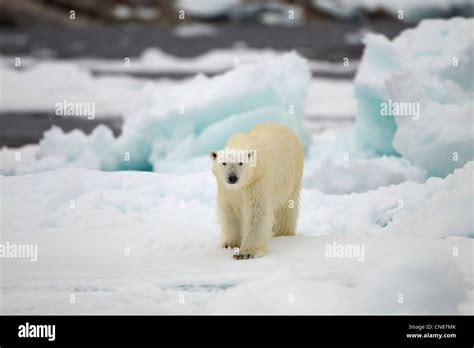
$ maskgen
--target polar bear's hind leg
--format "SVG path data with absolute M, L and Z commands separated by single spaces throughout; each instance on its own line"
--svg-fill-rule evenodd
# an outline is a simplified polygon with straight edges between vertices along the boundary
M 296 234 L 296 230 L 299 211 L 299 203 L 300 185 L 296 185 L 298 186 L 293 190 L 290 198 L 287 203 L 280 208 L 276 213 L 275 220 L 275 224 L 273 228 L 273 236 L 292 236 Z

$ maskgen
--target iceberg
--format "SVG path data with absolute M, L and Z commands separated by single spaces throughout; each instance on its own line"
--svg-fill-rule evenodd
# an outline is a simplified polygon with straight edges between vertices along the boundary
M 426 170 L 430 176 L 445 176 L 473 159 L 473 146 L 474 142 L 472 104 L 474 85 L 472 73 L 474 66 L 472 55 L 474 47 L 472 36 L 473 19 L 454 18 L 449 20 L 424 20 L 414 29 L 405 30 L 392 41 L 380 35 L 369 34 L 364 40 L 366 47 L 355 81 L 355 95 L 358 101 L 356 125 L 356 134 L 360 143 L 380 154 L 403 156 L 412 163 Z

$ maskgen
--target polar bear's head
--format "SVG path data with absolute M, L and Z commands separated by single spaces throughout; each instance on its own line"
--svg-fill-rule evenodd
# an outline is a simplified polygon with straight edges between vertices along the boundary
M 210 152 L 210 156 L 213 161 L 213 166 L 212 171 L 218 182 L 222 184 L 229 190 L 237 190 L 246 187 L 252 183 L 255 179 L 257 154 L 255 150 L 241 149 L 234 149 L 226 148 L 223 150 L 216 151 L 214 150 Z

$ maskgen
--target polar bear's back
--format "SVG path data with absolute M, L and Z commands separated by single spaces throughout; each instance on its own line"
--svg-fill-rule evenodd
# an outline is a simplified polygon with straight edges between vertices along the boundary
M 302 145 L 298 137 L 289 127 L 279 124 L 271 122 L 267 122 L 257 126 L 249 132 L 249 135 L 255 144 L 260 156 L 266 157 L 265 161 L 274 162 L 279 166 L 284 165 L 289 165 L 293 164 L 297 167 L 302 167 L 304 154 Z
M 299 191 L 303 169 L 304 153 L 301 143 L 297 135 L 289 128 L 283 125 L 271 122 L 267 122 L 257 126 L 247 133 L 237 133 L 229 139 L 228 146 L 231 148 L 243 148 L 257 151 L 257 161 L 258 175 L 268 184 L 272 187 L 274 202 L 277 206 L 288 203 L 288 198 L 291 197 L 295 189 Z
M 251 137 L 256 141 L 258 146 L 262 147 L 262 150 L 272 150 L 272 148 L 276 146 L 282 148 L 288 145 L 296 147 L 292 150 L 303 153 L 303 149 L 298 137 L 290 128 L 284 125 L 271 122 L 267 122 L 262 124 L 258 125 L 249 132 L 250 137 Z
M 291 161 L 291 157 L 297 160 L 301 160 L 301 166 L 303 163 L 303 148 L 298 137 L 289 127 L 272 122 L 267 122 L 258 125 L 248 132 L 239 132 L 230 137 L 225 146 L 229 148 L 256 150 L 260 152 L 259 156 L 268 157 L 269 160 L 274 159 L 286 159 Z
M 288 204 L 288 199 L 298 199 L 298 197 L 292 197 L 295 188 L 299 192 L 303 170 L 304 156 L 303 147 L 298 137 L 289 127 L 279 124 L 271 122 L 267 122 L 257 126 L 249 132 L 249 136 L 252 138 L 256 145 L 257 153 L 257 167 L 264 171 L 263 176 L 271 182 L 275 206 L 285 205 Z

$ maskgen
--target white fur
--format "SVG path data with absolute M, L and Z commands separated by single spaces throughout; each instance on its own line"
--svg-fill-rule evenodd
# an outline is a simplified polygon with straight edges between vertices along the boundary
M 218 188 L 218 218 L 222 231 L 222 242 L 224 247 L 239 247 L 239 253 L 236 258 L 245 258 L 262 256 L 267 252 L 268 242 L 271 236 L 290 236 L 295 234 L 298 216 L 300 189 L 304 157 L 303 148 L 296 134 L 287 127 L 272 122 L 268 122 L 257 126 L 249 132 L 245 133 L 241 132 L 234 134 L 225 145 L 225 149 L 236 150 L 256 150 L 256 166 L 231 162 L 225 165 L 216 159 L 216 152 L 212 151 L 211 156 L 214 160 L 212 171 L 217 180 Z M 230 184 L 227 179 L 230 173 L 235 173 L 239 181 L 235 184 Z

